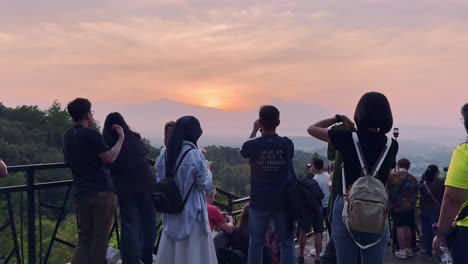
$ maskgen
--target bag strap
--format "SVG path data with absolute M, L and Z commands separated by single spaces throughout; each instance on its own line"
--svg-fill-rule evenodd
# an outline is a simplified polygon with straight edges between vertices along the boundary
M 189 190 L 184 199 L 183 203 L 183 207 L 185 207 L 185 205 L 192 190 L 196 182 L 196 180 L 194 180 Z
M 391 147 L 392 142 L 392 138 L 391 137 L 387 137 L 387 142 L 376 164 L 378 164 L 374 167 L 373 171 L 372 176 L 376 177 Z
M 462 220 L 468 216 L 468 205 L 464 207 L 460 212 L 455 220 L 457 222 Z
M 355 147 L 360 163 L 364 175 L 369 175 L 367 168 L 366 163 L 362 149 L 361 145 L 358 138 L 357 132 L 353 132 L 352 135 L 353 140 Z M 387 155 L 392 143 L 392 139 L 389 137 L 387 137 L 387 142 L 378 159 L 371 174 L 369 174 L 375 177 L 376 177 L 378 172 L 384 161 Z
M 178 170 L 181 165 L 182 162 L 188 153 L 189 152 L 193 149 L 195 148 L 190 148 L 186 150 L 183 154 L 177 165 L 174 170 L 174 171 L 171 175 L 171 177 L 174 177 Z
M 342 185 L 343 195 L 346 199 L 347 195 L 346 186 L 345 171 L 344 164 L 341 165 L 342 171 Z
M 441 205 L 439 201 L 434 197 L 428 186 L 426 181 L 424 181 L 423 184 L 426 190 L 432 199 L 440 209 Z
M 352 137 L 357 154 L 361 167 L 361 168 L 363 175 L 369 175 L 368 171 L 366 167 L 366 163 L 360 143 L 358 137 L 357 132 L 352 132 Z
M 174 176 L 175 175 L 181 164 L 183 160 L 188 153 L 189 152 L 195 148 L 189 148 L 189 149 L 185 151 L 185 152 L 182 156 L 174 172 Z M 185 207 L 185 205 L 192 190 L 195 184 L 196 180 L 197 179 L 195 179 L 192 184 L 189 190 L 184 199 L 183 203 L 183 207 Z

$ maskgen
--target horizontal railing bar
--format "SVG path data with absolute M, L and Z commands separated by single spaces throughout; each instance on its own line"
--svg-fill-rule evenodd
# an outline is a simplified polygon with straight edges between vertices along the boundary
M 232 216 L 236 216 L 241 214 L 243 210 L 237 210 L 233 212 L 232 211 Z
M 214 204 L 215 205 L 222 208 L 224 210 L 229 209 L 229 206 L 226 205 L 217 201 L 215 201 Z
M 216 191 L 220 194 L 230 197 L 234 198 L 235 199 L 239 199 L 240 197 L 231 193 L 228 192 L 222 189 L 216 187 Z
M 41 170 L 57 169 L 64 168 L 69 168 L 69 164 L 62 162 L 58 163 L 53 163 L 37 164 L 25 165 L 13 166 L 9 166 L 8 169 L 9 172 L 24 172 L 34 170 L 34 171 Z
M 38 183 L 34 185 L 34 190 L 38 190 L 61 187 L 66 187 L 73 184 L 73 180 L 65 180 L 63 181 L 56 181 L 52 182 Z M 0 187 L 0 193 L 24 192 L 27 191 L 27 185 L 18 185 L 16 186 Z
M 234 200 L 233 201 L 233 205 L 238 204 L 240 204 L 245 203 L 250 201 L 250 197 L 245 197 L 243 198 L 238 199 Z
M 6 193 L 19 192 L 23 192 L 27 191 L 27 185 L 18 185 L 14 186 L 0 187 L 0 193 Z
M 52 188 L 63 187 L 67 187 L 73 184 L 73 180 L 64 180 L 62 181 L 56 181 L 52 182 L 38 183 L 33 186 L 35 186 L 35 190 L 40 190 Z
M 71 243 L 61 239 L 57 237 L 55 237 L 55 241 L 56 241 L 62 244 L 72 248 L 76 248 L 76 245 L 75 245 Z
M 47 203 L 45 203 L 41 202 L 40 205 L 45 208 L 57 210 L 61 210 L 62 208 L 59 206 L 53 204 Z
M 4 231 L 6 228 L 10 226 L 11 221 L 10 218 L 7 222 L 6 220 L 6 223 L 0 227 L 0 232 Z

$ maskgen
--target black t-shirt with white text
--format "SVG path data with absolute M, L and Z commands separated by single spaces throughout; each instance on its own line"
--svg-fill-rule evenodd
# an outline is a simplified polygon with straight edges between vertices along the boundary
M 96 129 L 88 128 L 78 124 L 76 124 L 64 133 L 63 143 L 63 151 L 65 160 L 69 165 L 71 169 L 74 181 L 75 190 L 78 197 L 85 194 L 106 191 L 115 192 L 109 173 L 109 170 L 103 164 L 98 154 L 109 151 L 109 147 L 105 144 L 101 135 Z
M 251 170 L 251 176 L 250 207 L 259 210 L 275 210 L 285 208 L 287 200 L 287 189 L 292 177 L 292 160 L 294 156 L 294 147 L 293 143 L 289 138 L 276 135 L 265 135 L 245 142 L 242 147 L 241 154 L 244 158 L 248 158 Z

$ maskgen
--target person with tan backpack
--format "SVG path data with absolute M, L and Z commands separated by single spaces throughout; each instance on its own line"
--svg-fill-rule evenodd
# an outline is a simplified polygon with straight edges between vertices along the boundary
M 370 92 L 363 95 L 357 105 L 353 122 L 348 117 L 340 115 L 317 122 L 308 128 L 308 134 L 320 140 L 331 143 L 335 149 L 340 151 L 343 158 L 342 186 L 334 202 L 332 214 L 332 237 L 336 248 L 338 264 L 353 264 L 358 263 L 358 256 L 360 251 L 362 264 L 374 264 L 383 263 L 386 247 L 389 241 L 388 210 L 388 198 L 385 186 L 391 169 L 395 166 L 395 160 L 398 149 L 398 142 L 386 136 L 393 126 L 393 118 L 391 108 L 387 98 L 382 93 Z M 343 130 L 331 130 L 327 128 L 337 123 L 343 123 L 347 129 Z

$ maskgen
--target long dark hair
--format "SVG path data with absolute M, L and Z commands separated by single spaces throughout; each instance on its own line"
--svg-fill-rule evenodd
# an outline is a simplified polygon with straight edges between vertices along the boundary
M 197 146 L 197 142 L 203 132 L 200 123 L 196 117 L 192 116 L 185 116 L 180 118 L 176 121 L 175 125 L 170 135 L 167 147 L 166 157 L 165 164 L 166 176 L 169 177 L 174 170 L 176 161 L 179 155 L 182 148 L 183 142 L 185 140 L 190 142 Z
M 428 166 L 426 170 L 423 174 L 422 177 L 422 181 L 425 181 L 430 183 L 433 182 L 433 181 L 437 175 L 437 174 L 439 171 L 439 169 L 437 165 L 432 164 Z
M 368 92 L 362 96 L 358 103 L 356 107 L 354 118 L 358 130 L 363 130 L 373 128 L 378 129 L 380 133 L 387 134 L 391 129 L 393 125 L 393 119 L 392 112 L 389 101 L 382 93 L 374 92 Z
M 168 144 L 169 138 L 173 128 L 174 128 L 175 124 L 175 121 L 170 121 L 166 123 L 164 129 L 164 145 L 167 146 Z
M 118 135 L 117 134 L 111 127 L 115 124 L 120 125 L 123 129 L 125 135 L 131 135 L 131 134 L 135 135 L 141 139 L 141 136 L 137 133 L 131 130 L 121 114 L 117 112 L 113 112 L 113 113 L 108 114 L 105 120 L 104 124 L 103 133 L 103 137 L 106 144 L 111 147 L 115 145 L 118 139 Z

